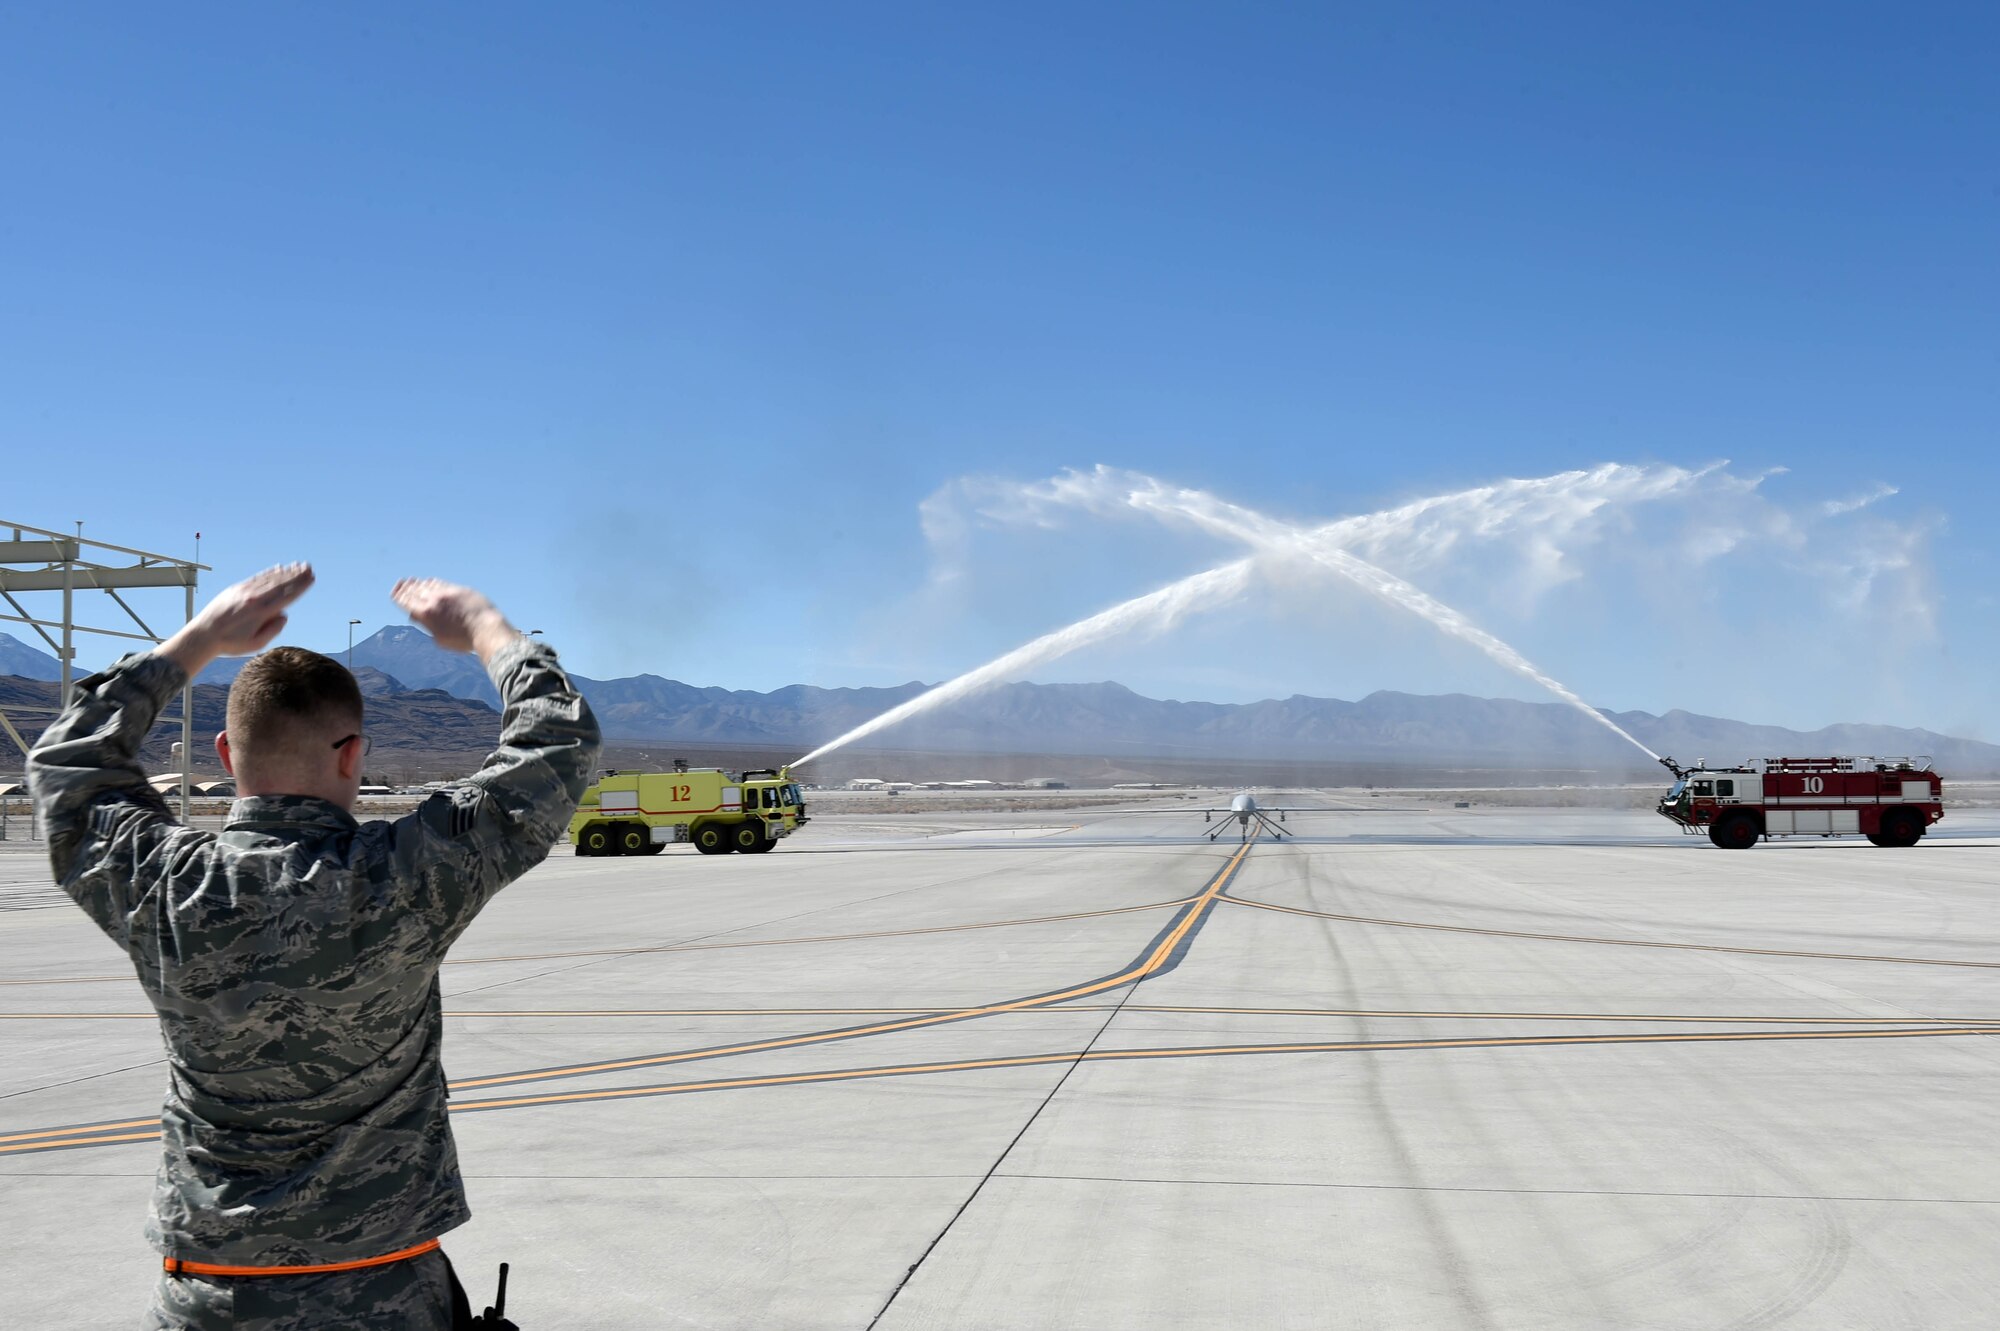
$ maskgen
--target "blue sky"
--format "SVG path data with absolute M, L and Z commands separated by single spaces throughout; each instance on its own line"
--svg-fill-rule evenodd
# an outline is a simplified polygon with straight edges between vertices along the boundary
M 1995 420 L 2000 418 L 1999 18 L 1983 6 L 576 5 L 90 7 L 20 4 L 0 12 L 0 517 L 181 553 L 197 529 L 219 580 L 299 557 L 322 572 L 289 637 L 323 647 L 390 621 L 386 587 L 406 571 L 471 580 L 596 677 L 645 671 L 741 688 L 940 679 L 1094 610 L 1231 556 L 1227 542 L 1068 509 L 1037 524 L 978 521 L 955 581 L 925 537 L 922 505 L 976 477 L 1019 486 L 1102 464 L 1209 491 L 1288 520 L 1327 520 L 1494 481 L 1617 463 L 1758 475 L 1762 539 L 1677 567 L 1669 556 L 1713 496 L 1607 519 L 1545 589 L 1490 551 L 1402 569 L 1604 707 L 1696 710 L 1797 725 L 1874 719 L 1999 738 Z M 1115 677 L 1153 694 L 1223 700 L 1392 688 L 1537 696 L 1483 659 L 1344 591 L 1298 579 L 1160 635 L 1052 663 L 1040 679 Z M 1801 536 L 1799 522 L 1883 486 L 1895 493 Z M 1841 555 L 1888 553 L 1896 568 L 1843 574 Z

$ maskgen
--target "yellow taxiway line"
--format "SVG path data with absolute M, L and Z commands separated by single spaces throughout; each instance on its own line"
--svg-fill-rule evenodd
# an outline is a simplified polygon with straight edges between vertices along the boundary
M 1738 1017 L 1686 1014 L 1526 1013 L 1159 1005 L 1130 1005 L 1126 1010 L 1196 1014 L 1507 1020 L 1738 1022 L 1802 1025 L 1891 1026 L 1895 1029 L 1846 1029 L 1819 1031 L 1679 1032 L 1448 1038 L 1393 1041 L 1345 1041 L 1093 1051 L 723 1079 L 588 1091 L 554 1092 L 453 1102 L 453 1112 L 941 1072 L 1038 1065 L 1074 1060 L 1091 1062 L 1238 1055 L 1535 1046 L 1820 1039 L 1899 1038 L 1993 1034 L 1994 1021 L 1968 1020 L 1940 1026 L 1939 1019 L 1864 1017 Z M 1255 842 L 1244 842 L 1202 892 L 1190 897 L 1143 906 L 986 924 L 705 946 L 738 947 L 795 941 L 838 941 L 1100 916 L 1175 906 L 1188 908 L 1139 962 L 1119 973 L 1053 992 L 991 1004 L 941 1011 L 917 1009 L 642 1009 L 452 1012 L 453 1017 L 896 1015 L 907 1019 L 671 1053 L 464 1079 L 450 1083 L 454 1091 L 660 1066 L 693 1060 L 775 1050 L 908 1030 L 1001 1013 L 1040 1011 L 1142 980 L 1164 966 L 1218 900 L 1283 913 L 1361 923 L 1500 936 L 1706 951 L 1968 966 L 2000 966 L 1993 963 L 1805 952 L 1532 933 L 1341 915 L 1226 896 L 1226 891 Z M 0 1154 L 152 1140 L 158 1138 L 157 1120 L 137 1119 L 0 1135 Z M 7 1019 L 136 1019 L 153 1014 L 0 1014 Z M 621 952 L 693 950 L 704 944 L 617 950 Z M 1103 1010 L 1101 1003 L 1061 1010 Z
M 717 1079 L 593 1090 L 542 1093 L 450 1102 L 454 1113 L 661 1096 L 723 1090 L 759 1088 L 1046 1065 L 1068 1062 L 1119 1062 L 1216 1057 L 1535 1047 L 1992 1036 L 1989 1027 L 1945 1027 L 1941 1028 L 1796 1031 L 1652 1032 L 1593 1035 L 1550 1035 L 1182 1046 L 1116 1050 L 1062 1051 L 1040 1054 Z M 146 1119 L 0 1136 L 0 1155 L 155 1140 L 160 1132 Z
M 1905 1030 L 1650 1033 L 1601 1035 L 1440 1038 L 1427 1040 L 1323 1042 L 1075 1051 L 985 1059 L 723 1079 L 588 1091 L 558 1092 L 453 1102 L 454 1113 L 734 1089 L 741 1089 L 1079 1062 L 1106 1062 L 1232 1056 L 1546 1046 L 1959 1036 L 1994 1034 L 1984 1027 Z
M 1202 892 L 1185 900 L 1190 909 L 1140 963 L 1118 974 L 1056 992 L 976 1007 L 926 1013 L 909 1019 L 666 1054 L 458 1080 L 448 1084 L 453 1091 L 570 1076 L 589 1075 L 701 1059 L 772 1050 L 919 1028 L 975 1017 L 1033 1009 L 1102 991 L 1144 978 L 1160 968 L 1218 898 L 1247 855 L 1253 842 L 1245 842 Z M 105 1137 L 96 1134 L 144 1127 L 150 1120 L 128 1120 L 96 1125 L 78 1125 L 36 1132 L 0 1135 L 0 1154 L 65 1145 L 76 1145 L 147 1139 L 158 1133 Z
M 1619 1012 L 1603 1013 L 1532 1011 L 1492 1011 L 1130 1004 L 1074 1004 L 1062 1007 L 1023 1009 L 1048 1015 L 1115 1010 L 1131 1013 L 1404 1019 L 1505 1020 L 1735 1024 L 1990 1026 L 2000 1027 L 2000 1018 L 1841 1015 L 1825 1016 Z M 689 1018 L 793 1016 L 885 1016 L 933 1014 L 941 1009 L 938 1004 L 904 1007 L 817 1007 L 625 1009 L 533 1009 L 447 1010 L 442 1015 L 450 1020 L 560 1018 Z M 156 1020 L 157 1013 L 147 1012 L 99 1012 L 0 1013 L 0 1021 Z
M 1196 927 L 1203 915 L 1219 898 L 1255 843 L 1246 841 L 1202 892 L 1189 899 L 1186 912 L 1141 962 L 1121 972 L 1060 991 L 1003 1002 L 932 1013 L 903 1020 L 693 1050 L 467 1079 L 452 1083 L 454 1090 L 601 1073 L 717 1057 L 775 1050 L 922 1028 L 973 1018 L 1038 1008 L 1105 991 L 1144 979 L 1159 969 Z

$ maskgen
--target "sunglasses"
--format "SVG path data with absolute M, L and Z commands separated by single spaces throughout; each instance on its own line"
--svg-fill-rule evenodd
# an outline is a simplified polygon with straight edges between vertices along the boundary
M 331 745 L 332 749 L 337 750 L 356 740 L 361 741 L 361 753 L 366 757 L 372 749 L 372 739 L 364 734 L 357 732 L 345 737 Z

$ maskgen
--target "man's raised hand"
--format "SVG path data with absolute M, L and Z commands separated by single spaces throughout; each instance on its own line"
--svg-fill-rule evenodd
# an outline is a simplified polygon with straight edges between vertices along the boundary
M 518 634 L 486 596 L 470 588 L 433 578 L 407 578 L 399 581 L 392 590 L 392 599 L 409 614 L 413 621 L 430 633 L 436 643 L 447 650 L 476 652 L 484 661 Z
M 293 563 L 267 569 L 229 587 L 215 597 L 162 647 L 161 654 L 171 658 L 193 676 L 217 656 L 250 654 L 259 651 L 277 636 L 287 622 L 286 608 L 313 585 L 315 576 L 309 564 Z

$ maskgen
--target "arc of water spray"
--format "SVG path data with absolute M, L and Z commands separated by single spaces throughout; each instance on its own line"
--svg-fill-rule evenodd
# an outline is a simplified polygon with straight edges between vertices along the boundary
M 832 740 L 791 765 L 798 766 L 916 715 L 947 703 L 1096 642 L 1143 628 L 1158 631 L 1170 627 L 1187 613 L 1211 601 L 1230 599 L 1246 588 L 1256 560 L 1253 556 L 1200 573 L 1123 603 L 1040 638 L 911 699 Z
M 1131 506 L 1185 519 L 1207 530 L 1238 539 L 1277 559 L 1306 559 L 1341 576 L 1393 606 L 1413 612 L 1446 633 L 1467 642 L 1509 670 L 1526 677 L 1658 761 L 1659 755 L 1558 681 L 1541 670 L 1510 645 L 1471 622 L 1467 617 L 1401 578 L 1333 544 L 1326 529 L 1311 531 L 1274 521 L 1237 506 L 1224 504 L 1196 491 L 1167 492 L 1157 488 L 1133 491 L 1127 498 Z
M 1444 632 L 1470 644 L 1502 666 L 1533 681 L 1658 761 L 1656 753 L 1502 640 L 1473 624 L 1467 617 L 1399 577 L 1350 553 L 1334 542 L 1366 519 L 1346 519 L 1314 529 L 1285 524 L 1197 491 L 1170 491 L 1155 483 L 1128 491 L 1123 501 L 1136 509 L 1189 522 L 1254 546 L 1256 555 L 1185 578 L 1044 636 L 913 698 L 824 744 L 791 765 L 798 766 L 922 713 L 1096 642 L 1144 627 L 1159 631 L 1211 600 L 1227 600 L 1245 587 L 1252 572 L 1268 562 L 1307 560 L 1343 577 L 1390 604 L 1414 613 Z

